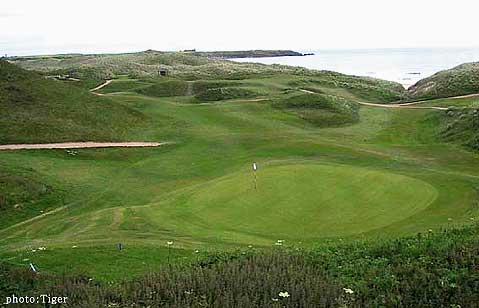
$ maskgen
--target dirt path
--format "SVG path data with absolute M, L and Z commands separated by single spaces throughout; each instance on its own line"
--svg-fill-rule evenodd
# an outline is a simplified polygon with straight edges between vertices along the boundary
M 377 104 L 373 103 L 359 102 L 360 101 L 356 102 L 361 105 L 375 107 L 392 108 L 413 109 L 425 109 L 442 110 L 446 110 L 450 109 L 447 107 L 427 106 L 414 106 L 421 103 L 425 103 L 424 101 L 408 103 L 398 104 Z
M 427 106 L 417 106 L 415 105 L 431 102 L 426 100 L 418 101 L 406 103 L 378 104 L 380 103 L 369 103 L 357 101 L 358 104 L 366 106 L 374 107 L 391 108 L 414 109 L 421 109 L 444 110 L 448 110 L 450 107 Z M 479 97 L 479 94 L 471 94 L 467 95 L 443 98 L 445 99 L 459 99 L 464 98 Z M 318 94 L 318 93 L 304 89 L 300 89 L 301 92 L 312 94 Z
M 102 96 L 103 95 L 105 94 L 103 94 L 95 92 L 110 84 L 113 80 L 108 80 L 106 81 L 102 84 L 101 84 L 98 86 L 90 90 L 90 92 L 94 93 L 94 94 Z
M 155 147 L 167 144 L 169 143 L 165 142 L 161 143 L 157 142 L 68 142 L 64 143 L 56 143 L 34 144 L 18 144 L 0 145 L 0 150 L 9 150 L 32 149 L 62 149 L 85 148 L 96 148 L 119 147 Z

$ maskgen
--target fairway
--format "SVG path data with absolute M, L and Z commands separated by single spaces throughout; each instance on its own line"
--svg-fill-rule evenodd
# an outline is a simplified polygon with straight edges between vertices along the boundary
M 191 223 L 203 222 L 208 225 L 212 232 L 217 234 L 224 230 L 239 237 L 244 234 L 273 239 L 279 238 L 303 241 L 316 238 L 352 235 L 383 227 L 406 218 L 425 208 L 434 201 L 437 195 L 434 187 L 422 181 L 405 176 L 371 170 L 364 168 L 336 165 L 299 164 L 283 166 L 268 166 L 258 172 L 258 189 L 254 188 L 252 172 L 243 172 L 222 178 L 200 189 L 187 198 L 179 207 L 188 214 Z
M 392 238 L 469 222 L 478 215 L 479 160 L 476 154 L 452 143 L 445 143 L 437 137 L 437 120 L 441 110 L 412 110 L 363 106 L 349 109 L 356 114 L 333 109 L 301 109 L 304 103 L 316 99 L 298 90 L 289 94 L 286 107 L 281 109 L 270 101 L 245 98 L 227 99 L 213 103 L 199 103 L 191 96 L 150 96 L 124 90 L 123 83 L 144 88 L 144 83 L 131 79 L 112 82 L 100 90 L 105 96 L 95 96 L 133 111 L 148 120 L 141 127 L 128 129 L 126 141 L 168 142 L 158 147 L 130 148 L 78 148 L 73 153 L 64 149 L 17 150 L 0 152 L 0 177 L 14 180 L 11 185 L 20 197 L 32 190 L 36 199 L 28 203 L 19 198 L 20 207 L 0 217 L 0 256 L 19 266 L 34 262 L 39 268 L 60 273 L 68 270 L 70 264 L 100 279 L 120 279 L 141 274 L 169 262 L 167 241 L 173 241 L 175 263 L 195 259 L 195 250 L 206 252 L 275 247 L 277 240 L 284 240 L 284 245 L 308 249 L 329 241 L 365 239 Z M 297 77 L 281 75 L 267 78 L 248 79 L 248 87 L 280 101 Z M 350 102 L 324 95 L 315 102 L 327 107 L 339 104 L 346 109 L 353 106 Z M 468 100 L 444 100 L 431 105 L 466 104 Z M 355 98 L 354 93 L 342 89 L 338 92 L 344 98 Z M 253 161 L 258 163 L 256 190 L 252 168 Z M 120 253 L 115 250 L 119 242 L 127 248 Z M 34 248 L 48 247 L 40 252 Z M 317 126 L 318 121 L 328 124 Z

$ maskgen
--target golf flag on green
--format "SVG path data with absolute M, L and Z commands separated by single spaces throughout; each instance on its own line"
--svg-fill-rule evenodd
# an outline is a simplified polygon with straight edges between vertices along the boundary
M 253 162 L 252 168 L 253 166 L 254 182 L 254 187 L 256 191 L 257 188 L 257 177 L 256 173 L 257 169 L 257 165 L 256 162 Z

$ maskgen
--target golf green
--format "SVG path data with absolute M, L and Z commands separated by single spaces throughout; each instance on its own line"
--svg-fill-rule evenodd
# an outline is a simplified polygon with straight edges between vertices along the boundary
M 183 219 L 187 216 L 190 223 L 198 227 L 213 231 L 217 234 L 222 231 L 231 235 L 222 239 L 228 241 L 240 238 L 244 236 L 253 237 L 294 239 L 298 241 L 324 237 L 333 237 L 357 234 L 384 227 L 392 223 L 400 221 L 424 209 L 436 199 L 438 193 L 434 187 L 423 181 L 406 176 L 344 165 L 302 164 L 280 166 L 267 166 L 257 171 L 257 188 L 255 188 L 253 172 L 242 172 L 220 178 L 200 188 L 186 197 L 182 196 L 182 202 L 175 201 L 174 211 L 181 209 Z

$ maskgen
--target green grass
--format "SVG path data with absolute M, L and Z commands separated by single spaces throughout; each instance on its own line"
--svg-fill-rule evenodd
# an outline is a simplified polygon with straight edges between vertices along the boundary
M 47 272 L 60 272 L 72 264 L 98 279 L 115 279 L 136 276 L 150 266 L 154 269 L 165 264 L 165 241 L 174 240 L 179 258 L 191 256 L 196 248 L 203 252 L 229 251 L 251 245 L 262 248 L 272 246 L 279 238 L 311 248 L 323 241 L 394 238 L 468 222 L 478 214 L 479 167 L 477 154 L 441 138 L 441 111 L 358 107 L 354 102 L 361 99 L 359 89 L 364 89 L 371 100 L 394 99 L 400 94 L 393 84 L 330 73 L 314 73 L 307 71 L 301 77 L 298 72 L 272 75 L 257 74 L 247 80 L 229 81 L 224 77 L 215 81 L 202 80 L 191 82 L 177 79 L 141 78 L 134 80 L 123 76 L 101 91 L 112 95 L 97 97 L 62 82 L 37 80 L 28 83 L 12 81 L 26 93 L 42 99 L 21 109 L 8 98 L 8 115 L 22 117 L 26 123 L 12 128 L 13 119 L 2 127 L 2 142 L 35 142 L 92 139 L 172 141 L 170 145 L 154 148 L 80 149 L 75 157 L 62 150 L 16 151 L 0 151 L 0 169 L 8 180 L 3 192 L 14 192 L 18 177 L 34 184 L 21 186 L 20 191 L 26 190 L 25 198 L 44 205 L 21 214 L 14 212 L 0 230 L 0 257 L 18 265 L 27 251 L 43 246 L 48 250 L 28 259 Z M 221 100 L 214 104 L 192 104 L 194 92 L 218 86 L 246 89 L 263 94 L 269 101 Z M 328 120 L 331 114 L 343 113 L 347 106 L 354 110 L 354 121 L 340 124 L 319 126 L 302 117 L 301 110 L 311 110 L 317 118 Z M 114 248 L 120 241 L 131 251 L 116 266 Z M 254 160 L 259 164 L 257 192 L 252 187 L 251 164 Z M 305 95 L 299 91 L 305 83 L 324 92 L 320 95 Z M 108 55 L 82 59 L 87 62 L 113 61 Z M 36 195 L 36 185 L 45 185 L 52 193 Z M 52 107 L 52 116 L 42 117 L 43 106 Z M 39 210 L 56 210 L 50 215 L 40 216 Z M 70 253 L 73 244 L 81 248 L 73 257 Z M 152 252 L 145 267 L 140 258 Z M 150 88 L 150 92 L 139 95 L 138 90 Z M 40 85 L 45 86 L 43 96 L 38 95 Z M 66 120 L 84 125 L 64 125 Z M 275 108 L 277 103 L 286 103 L 287 107 Z M 66 61 L 66 59 L 47 59 L 42 61 Z M 124 272 L 113 276 L 121 266 Z M 144 59 L 145 55 L 128 56 Z
M 38 175 L 33 176 L 17 175 L 22 171 L 16 170 L 16 174 L 0 172 L 0 223 L 4 228 L 16 223 L 23 221 L 30 217 L 42 214 L 50 209 L 52 205 L 61 204 L 63 199 L 62 191 L 58 190 L 54 191 L 52 187 L 41 182 Z
M 0 140 L 1 144 L 10 143 L 23 143 L 98 140 L 106 141 L 127 139 L 131 129 L 135 127 L 140 127 L 147 121 L 147 117 L 137 110 L 103 97 L 99 97 L 80 87 L 72 85 L 72 83 L 46 79 L 41 75 L 23 70 L 5 61 L 0 61 L 0 108 Z
M 348 166 L 336 165 L 292 164 L 293 165 L 263 166 L 257 174 L 257 189 L 254 188 L 252 172 L 244 172 L 227 176 L 173 201 L 171 205 L 162 204 L 157 207 L 139 208 L 136 213 L 143 218 L 149 217 L 148 222 L 152 224 L 167 217 L 168 222 L 164 222 L 165 227 L 172 224 L 177 226 L 185 233 L 198 237 L 210 235 L 223 241 L 248 242 L 271 244 L 277 239 L 285 239 L 289 242 L 300 241 L 311 244 L 321 238 L 355 235 L 383 227 L 402 220 L 423 210 L 437 198 L 437 192 L 432 186 L 412 178 Z M 369 189 L 364 190 L 363 183 L 368 183 Z
M 300 94 L 278 99 L 273 105 L 274 107 L 290 111 L 298 115 L 303 119 L 319 127 L 340 126 L 358 122 L 359 118 L 358 109 L 359 111 L 359 105 L 353 101 L 336 96 L 323 94 Z
M 0 262 L 0 296 L 5 297 L 15 294 L 60 294 L 68 297 L 70 306 L 121 306 L 197 307 L 201 306 L 224 307 L 241 305 L 245 307 L 337 307 L 475 307 L 479 299 L 477 291 L 479 280 L 477 269 L 479 246 L 478 238 L 479 228 L 477 224 L 472 226 L 445 230 L 432 230 L 409 237 L 395 239 L 346 242 L 330 241 L 306 250 L 300 244 L 287 242 L 266 251 L 251 247 L 228 253 L 211 253 L 208 257 L 196 252 L 194 261 L 190 264 L 171 264 L 154 270 L 146 275 L 126 281 L 114 282 L 110 281 L 119 274 L 116 272 L 106 280 L 97 281 L 97 277 L 89 275 L 88 270 L 82 275 L 52 275 L 43 271 L 35 275 L 24 269 L 14 269 Z M 127 248 L 122 251 L 107 248 L 94 255 L 86 256 L 94 269 L 106 257 L 112 267 L 121 272 L 136 262 L 135 257 L 142 261 L 144 267 L 153 259 L 151 255 L 162 255 L 158 249 L 151 249 L 149 253 L 139 255 Z M 36 256 L 50 263 L 54 256 L 47 250 L 24 253 L 24 257 Z M 169 258 L 188 260 L 188 256 L 172 250 Z M 74 265 L 78 258 L 76 253 L 69 253 L 68 257 Z M 281 297 L 280 293 L 288 292 L 289 297 Z
M 462 144 L 474 150 L 479 150 L 479 108 L 464 108 L 462 109 L 452 109 L 446 112 L 442 117 L 442 125 L 441 134 L 444 139 Z
M 168 81 L 163 81 L 151 84 L 151 85 L 144 87 L 137 88 L 135 91 L 140 94 L 156 97 L 186 96 L 187 95 L 188 87 L 187 82 L 179 80 L 166 80 Z
M 122 79 L 117 79 L 119 80 L 115 80 L 106 87 L 103 88 L 99 90 L 99 93 L 105 94 L 123 92 L 135 92 L 145 88 L 151 85 L 151 83 L 146 81 L 135 80 L 127 79 L 126 80 Z
M 451 69 L 442 71 L 420 81 L 410 88 L 409 91 L 412 97 L 416 99 L 432 99 L 456 96 L 479 93 L 479 62 L 474 63 L 468 63 L 460 65 Z
M 260 93 L 255 93 L 255 92 L 247 89 L 241 88 L 209 88 L 195 95 L 195 98 L 201 101 L 217 101 L 235 99 L 244 99 L 256 97 Z

